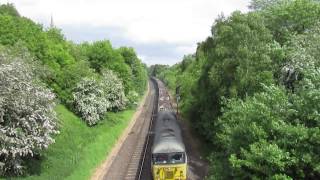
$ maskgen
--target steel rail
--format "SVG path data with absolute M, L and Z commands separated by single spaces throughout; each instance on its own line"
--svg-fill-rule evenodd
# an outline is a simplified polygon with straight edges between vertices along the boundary
M 154 78 L 151 78 L 154 85 L 155 93 L 156 93 L 154 97 L 155 99 L 153 108 L 152 113 L 151 120 L 149 125 L 147 138 L 144 147 L 143 155 L 140 161 L 140 165 L 139 172 L 137 175 L 137 180 L 141 180 L 142 176 L 142 173 L 144 169 L 144 165 L 145 161 L 147 155 L 148 147 L 150 144 L 150 134 L 152 127 L 154 119 L 156 116 L 158 109 L 159 90 L 159 88 L 157 82 Z

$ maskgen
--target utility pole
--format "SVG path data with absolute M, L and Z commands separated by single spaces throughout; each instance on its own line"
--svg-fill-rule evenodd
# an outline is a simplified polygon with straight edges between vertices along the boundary
M 180 94 L 180 90 L 181 86 L 179 84 L 176 88 L 176 95 L 177 109 L 177 117 L 179 114 L 179 108 Z

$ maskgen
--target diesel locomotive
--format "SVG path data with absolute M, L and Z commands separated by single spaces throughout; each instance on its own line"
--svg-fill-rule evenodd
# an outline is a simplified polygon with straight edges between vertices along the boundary
M 175 113 L 171 103 L 169 94 L 164 85 L 160 80 L 156 79 L 157 84 L 159 92 L 158 109 L 157 117 L 155 122 L 154 131 L 154 135 L 153 144 L 151 150 L 152 156 L 151 160 L 152 174 L 154 180 L 187 180 L 187 158 L 186 149 L 182 138 L 181 129 L 177 121 L 177 117 Z

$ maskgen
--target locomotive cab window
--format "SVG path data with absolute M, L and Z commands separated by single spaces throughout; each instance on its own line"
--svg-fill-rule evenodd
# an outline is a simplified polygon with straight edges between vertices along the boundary
M 185 157 L 184 153 L 171 153 L 169 154 L 153 154 L 153 164 L 178 164 L 185 163 Z

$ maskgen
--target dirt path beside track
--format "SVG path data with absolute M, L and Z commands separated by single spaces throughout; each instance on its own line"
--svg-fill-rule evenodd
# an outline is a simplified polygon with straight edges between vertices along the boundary
M 201 141 L 198 136 L 196 136 L 189 121 L 185 120 L 180 116 L 177 117 L 179 117 L 179 121 L 178 121 L 180 125 L 182 130 L 182 134 L 186 148 L 188 157 L 188 168 L 187 172 L 188 180 L 203 180 L 207 176 L 209 168 L 209 164 L 207 160 L 203 157 L 201 155 L 202 150 L 201 149 Z M 175 100 L 174 102 L 174 98 L 171 98 L 173 107 L 176 109 L 177 106 Z M 171 95 L 171 97 L 175 97 L 173 96 Z

